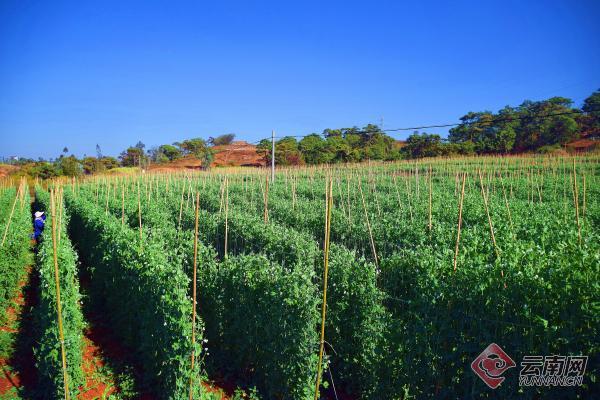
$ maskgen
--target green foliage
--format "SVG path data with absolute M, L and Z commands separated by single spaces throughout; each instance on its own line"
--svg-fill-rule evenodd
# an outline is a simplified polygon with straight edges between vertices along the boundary
M 159 153 L 163 155 L 168 161 L 173 161 L 181 157 L 182 156 L 182 152 L 176 147 L 172 145 L 161 145 L 159 148 Z
M 575 114 L 568 114 L 574 111 L 571 100 L 563 97 L 554 97 L 549 99 L 535 102 L 527 100 L 515 108 L 508 106 L 501 109 L 496 115 L 489 111 L 479 112 L 470 112 L 460 118 L 462 124 L 450 129 L 448 138 L 451 143 L 472 143 L 475 152 L 479 154 L 519 152 L 535 150 L 540 147 L 558 144 L 564 144 L 578 138 L 581 128 L 580 118 Z
M 68 176 L 71 177 L 75 177 L 81 175 L 83 171 L 80 161 L 74 156 L 72 155 L 70 156 L 62 156 L 58 159 L 57 163 L 57 167 L 59 170 L 60 175 Z
M 199 379 L 202 363 L 202 340 L 203 322 L 198 318 L 196 329 L 197 342 L 195 348 L 197 362 L 194 371 L 190 371 L 191 339 L 191 301 L 188 295 L 190 280 L 184 273 L 177 252 L 179 244 L 170 239 L 175 237 L 164 230 L 163 236 L 159 227 L 154 231 L 145 233 L 141 242 L 137 231 L 122 225 L 120 221 L 84 199 L 68 195 L 66 200 L 72 216 L 70 221 L 69 232 L 77 245 L 81 256 L 90 269 L 93 297 L 105 299 L 102 306 L 115 332 L 126 345 L 135 350 L 136 359 L 144 366 L 144 383 L 160 398 L 173 399 L 187 397 L 190 379 L 194 377 L 196 391 L 200 390 Z M 180 240 L 182 244 L 190 242 L 189 234 L 186 241 Z
M 85 174 L 92 174 L 104 172 L 111 169 L 118 167 L 119 165 L 118 161 L 113 157 L 103 157 L 99 158 L 93 157 L 86 157 L 81 160 L 82 167 Z
M 410 158 L 437 157 L 436 156 L 444 155 L 445 149 L 441 141 L 441 137 L 439 135 L 416 132 L 409 136 L 406 142 L 406 146 L 402 150 L 408 154 Z
M 15 298 L 19 289 L 19 283 L 23 281 L 26 273 L 26 266 L 31 262 L 29 234 L 31 230 L 31 221 L 29 203 L 29 192 L 25 186 L 25 193 L 23 202 L 18 200 L 7 232 L 6 239 L 0 250 L 0 326 L 7 326 L 6 311 Z M 10 214 L 18 191 L 11 188 L 0 192 L 0 236 L 0 241 L 4 235 Z M 10 350 L 10 345 L 12 341 L 11 335 L 6 332 L 2 332 L 2 344 L 0 352 L 5 358 Z
M 36 264 L 39 275 L 39 283 L 38 304 L 34 311 L 34 316 L 36 332 L 39 336 L 34 351 L 39 378 L 39 389 L 45 398 L 61 398 L 65 397 L 61 353 L 61 346 L 58 325 L 56 291 L 52 236 L 51 232 L 52 216 L 48 215 L 46 220 L 47 227 L 42 236 L 38 248 Z M 66 212 L 56 230 L 61 232 L 60 239 L 57 244 L 57 252 L 60 283 L 62 314 L 69 388 L 71 397 L 75 397 L 79 392 L 79 388 L 84 382 L 82 367 L 82 357 L 84 321 L 80 305 L 81 299 L 79 288 L 77 269 L 77 256 L 67 235 L 66 226 L 69 217 Z M 50 197 L 47 192 L 36 189 L 36 209 L 45 210 L 49 214 L 50 206 Z
M 130 147 L 121 153 L 119 157 L 121 161 L 121 165 L 126 167 L 129 166 L 141 166 L 145 163 L 147 158 L 142 148 L 136 147 Z
M 214 354 L 212 359 L 216 367 L 231 374 L 243 374 L 243 379 L 254 384 L 269 398 L 304 399 L 312 398 L 317 361 L 317 337 L 315 328 L 319 315 L 315 312 L 318 299 L 311 282 L 312 274 L 298 270 L 287 272 L 263 256 L 250 255 L 225 259 L 220 265 L 203 263 L 200 282 L 204 298 L 203 317 L 212 328 L 207 331 L 208 347 Z
M 488 398 L 492 393 L 470 370 L 469 363 L 491 342 L 497 342 L 516 360 L 527 354 L 585 354 L 597 359 L 598 296 L 599 212 L 596 157 L 577 159 L 581 244 L 575 219 L 571 160 L 553 157 L 473 158 L 338 168 L 325 171 L 300 169 L 281 176 L 269 187 L 268 222 L 263 221 L 264 174 L 228 175 L 228 196 L 223 177 L 208 173 L 188 180 L 150 176 L 140 179 L 144 243 L 159 242 L 162 264 L 191 276 L 193 257 L 194 202 L 196 190 L 200 193 L 198 272 L 199 311 L 206 326 L 204 359 L 209 372 L 227 376 L 245 387 L 255 385 L 266 398 L 309 398 L 315 365 L 323 268 L 324 189 L 327 173 L 333 176 L 334 203 L 332 222 L 326 327 L 326 376 L 333 375 L 336 387 L 360 399 L 415 398 Z M 116 232 L 99 239 L 72 232 L 83 241 L 100 242 L 112 251 L 133 254 L 138 250 L 137 179 L 126 179 L 124 184 L 129 195 L 124 205 L 124 222 L 132 248 L 121 246 Z M 598 368 L 589 364 L 584 387 L 523 390 L 509 380 L 498 391 L 504 398 L 585 398 L 594 393 Z M 88 212 L 120 226 L 121 202 L 119 195 L 106 197 L 107 183 L 82 184 L 75 203 L 87 205 Z M 468 172 L 456 273 L 453 267 L 461 173 Z M 138 279 L 120 269 L 121 279 L 114 273 L 96 281 L 136 288 Z M 481 170 L 499 253 L 496 257 L 478 179 Z M 432 187 L 431 228 L 429 230 L 429 183 Z M 344 138 L 342 131 L 329 133 L 328 140 Z M 363 141 L 361 133 L 353 132 L 345 135 Z M 586 177 L 584 214 L 582 174 Z M 226 228 L 228 236 L 227 255 L 224 247 Z M 372 253 L 371 234 L 377 257 Z M 229 202 L 225 219 L 225 198 Z
M 590 131 L 591 136 L 598 138 L 600 137 L 600 90 L 596 90 L 594 93 L 584 100 L 584 104 L 581 109 L 586 113 L 585 119 L 582 121 L 586 129 Z

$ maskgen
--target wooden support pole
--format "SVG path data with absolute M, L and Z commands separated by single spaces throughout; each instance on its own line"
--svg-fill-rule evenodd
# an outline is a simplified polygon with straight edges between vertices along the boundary
M 326 204 L 325 227 L 324 250 L 324 266 L 323 289 L 323 297 L 321 313 L 321 324 L 320 343 L 319 356 L 317 370 L 317 375 L 315 387 L 315 393 L 314 400 L 318 400 L 322 369 L 322 364 L 325 340 L 325 332 L 326 310 L 327 295 L 328 273 L 329 244 L 330 240 L 331 219 L 332 199 L 332 178 L 330 177 L 326 187 Z
M 193 271 L 192 294 L 192 330 L 191 345 L 192 349 L 191 358 L 190 384 L 189 399 L 193 400 L 193 386 L 195 355 L 195 333 L 196 317 L 197 295 L 197 261 L 198 247 L 199 203 L 199 193 L 197 190 L 196 197 L 195 218 L 194 241 L 194 252 Z
M 496 243 L 491 217 L 489 213 L 488 202 L 486 192 L 484 188 L 481 172 L 482 171 L 478 170 L 479 179 L 482 195 L 484 201 L 484 205 L 488 221 L 488 225 L 490 230 L 490 233 L 496 256 L 499 257 L 499 250 Z
M 15 197 L 11 210 L 11 212 L 8 219 L 6 223 L 5 229 L 0 247 L 4 247 L 3 246 L 5 242 L 14 212 L 17 201 L 19 197 L 19 193 L 21 189 L 19 187 L 19 189 L 16 194 Z
M 57 314 L 59 332 L 59 336 L 61 347 L 61 352 L 63 376 L 65 396 L 66 400 L 70 399 L 68 374 L 66 356 L 64 335 L 62 315 L 62 309 L 60 291 L 60 284 L 57 249 L 57 239 L 56 234 L 57 230 L 56 213 L 56 202 L 54 189 L 51 189 L 50 199 L 51 201 L 51 224 L 53 248 L 53 256 L 56 300 Z
M 138 189 L 137 193 L 138 207 L 138 213 L 139 229 L 140 245 L 143 246 L 142 235 L 142 220 L 140 192 L 140 188 L 139 181 L 138 182 Z
M 428 216 L 429 216 L 428 223 L 428 228 L 430 233 L 432 229 L 432 170 L 430 165 L 429 167 L 429 174 L 428 178 L 429 188 L 429 199 Z
M 573 188 L 574 202 L 576 213 L 576 220 L 578 231 L 578 237 L 579 243 L 581 246 L 582 239 L 581 232 L 581 228 L 579 214 L 579 208 L 578 189 L 577 180 L 576 165 L 575 158 L 573 158 Z
M 226 190 L 225 197 L 225 224 L 224 245 L 224 258 L 227 258 L 228 244 L 228 217 L 229 201 L 229 197 L 228 180 L 226 177 L 225 184 L 225 192 Z
M 371 249 L 372 251 L 375 264 L 378 268 L 378 260 L 375 245 L 371 227 L 367 209 L 362 189 L 361 181 L 359 179 L 358 184 L 360 193 L 364 212 L 370 239 Z
M 270 176 L 266 175 L 266 184 L 264 194 L 264 223 L 267 224 L 269 220 L 268 209 L 269 186 L 269 177 Z
M 456 272 L 457 268 L 457 261 L 459 250 L 460 235 L 461 231 L 462 221 L 462 215 L 464 196 L 467 173 L 464 171 L 462 179 L 462 186 L 460 199 L 459 204 L 459 210 L 457 226 L 457 235 L 454 255 L 453 266 L 453 271 Z

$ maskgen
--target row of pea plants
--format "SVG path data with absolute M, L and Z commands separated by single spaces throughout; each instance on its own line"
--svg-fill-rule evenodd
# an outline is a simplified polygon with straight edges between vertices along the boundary
M 552 204 L 536 207 L 535 218 L 526 218 L 532 206 L 524 202 L 514 207 L 523 222 L 519 241 L 509 238 L 502 243 L 504 255 L 497 260 L 487 235 L 482 200 L 476 192 L 469 199 L 469 216 L 465 222 L 458 275 L 464 279 L 453 278 L 449 286 L 447 279 L 452 272 L 449 267 L 453 255 L 451 246 L 430 245 L 425 235 L 416 243 L 382 260 L 380 284 L 388 296 L 386 306 L 394 315 L 391 332 L 397 333 L 395 346 L 392 338 L 389 375 L 379 375 L 380 379 L 387 380 L 395 393 L 412 386 L 423 395 L 434 385 L 434 394 L 462 393 L 450 383 L 463 384 L 465 397 L 474 390 L 485 390 L 473 376 L 464 376 L 464 366 L 476 356 L 474 343 L 484 347 L 492 332 L 518 351 L 579 352 L 596 353 L 593 337 L 598 333 L 594 323 L 598 320 L 593 311 L 598 298 L 595 289 L 584 283 L 597 278 L 598 231 L 589 231 L 581 247 L 577 242 L 577 230 L 574 224 L 567 226 L 553 216 Z M 496 217 L 496 228 L 509 232 L 510 226 L 506 218 Z M 207 202 L 212 211 L 222 207 L 214 196 Z M 454 341 L 441 347 L 439 337 L 453 337 Z M 419 346 L 409 346 L 406 337 L 418 338 Z M 590 204 L 592 216 L 598 204 Z M 478 322 L 480 329 L 467 328 Z M 450 245 L 453 234 L 449 234 L 446 243 Z M 440 376 L 440 365 L 444 368 L 442 378 L 435 378 Z M 430 354 L 432 359 L 422 358 L 422 354 Z M 566 301 L 547 301 L 559 297 Z M 446 227 L 452 232 L 450 220 Z M 232 246 L 236 245 L 232 231 Z
M 377 346 L 385 332 L 385 314 L 381 304 L 382 294 L 375 286 L 376 271 L 374 266 L 342 246 L 332 244 L 330 251 L 329 268 L 328 316 L 326 322 L 326 337 L 332 348 L 328 348 L 331 364 L 330 371 L 346 390 L 367 397 L 381 389 L 378 378 L 382 355 Z M 319 292 L 322 286 L 323 254 L 315 240 L 296 230 L 274 224 L 265 224 L 260 216 L 231 209 L 227 216 L 228 242 L 228 255 L 235 254 L 259 253 L 278 263 L 287 270 L 303 269 L 313 274 L 313 290 Z M 200 205 L 204 210 L 201 214 L 201 232 L 204 241 L 213 245 L 223 258 L 225 254 L 225 212 L 217 213 L 219 199 L 204 188 L 200 193 Z M 181 208 L 174 197 L 158 207 L 171 209 L 171 219 L 176 219 Z M 183 209 L 182 230 L 192 229 L 193 216 L 192 209 Z
M 302 395 L 297 394 L 291 398 L 309 398 L 314 390 L 317 322 L 317 291 L 321 284 L 322 254 L 316 242 L 292 230 L 271 225 L 266 226 L 259 220 L 244 215 L 232 214 L 228 221 L 232 239 L 230 251 L 223 262 L 230 264 L 236 262 L 237 258 L 250 256 L 265 260 L 265 276 L 271 275 L 288 283 L 296 279 L 296 275 L 303 276 L 302 285 L 295 284 L 292 293 L 302 294 L 313 300 L 299 303 L 286 299 L 286 290 L 263 290 L 263 295 L 280 308 L 284 306 L 285 312 L 259 308 L 249 315 L 244 308 L 230 310 L 230 314 L 256 318 L 269 322 L 266 328 L 270 334 L 258 335 L 252 331 L 245 340 L 256 342 L 268 337 L 265 344 L 272 343 L 265 349 L 279 360 L 276 368 L 270 370 L 263 367 L 272 363 L 262 353 L 244 352 L 260 369 L 263 376 L 256 376 L 256 383 L 267 382 L 275 389 L 267 390 L 266 394 L 272 394 L 290 387 L 291 378 L 302 377 Z M 330 269 L 329 319 L 326 327 L 330 344 L 334 342 L 333 349 L 328 349 L 333 364 L 332 370 L 349 389 L 366 393 L 373 391 L 377 384 L 376 361 L 380 355 L 376 353 L 376 337 L 382 333 L 380 295 L 374 287 L 375 275 L 374 267 L 356 258 L 354 254 L 334 244 L 331 252 Z M 171 198 L 163 202 L 144 204 L 143 229 L 153 231 L 155 226 L 165 225 L 165 221 L 175 221 L 180 209 Z M 223 246 L 224 218 L 201 210 L 200 218 L 200 234 L 203 242 L 215 248 L 223 259 Z M 300 313 L 312 319 L 305 326 L 305 343 L 282 340 L 290 350 L 284 353 L 272 350 L 274 344 L 279 342 L 277 327 L 282 324 L 290 328 L 298 316 L 290 307 L 298 303 Z M 182 232 L 190 232 L 194 226 L 194 211 L 192 206 L 183 211 Z M 127 219 L 132 227 L 138 223 L 136 200 L 127 202 Z M 230 298 L 234 303 L 243 296 L 242 291 L 238 288 L 224 293 L 221 297 Z M 205 317 L 207 332 L 223 324 L 218 319 Z M 290 351 L 296 352 L 301 351 L 309 356 L 301 363 L 289 357 Z M 220 297 L 219 292 L 229 285 L 222 285 L 211 297 L 211 288 L 205 288 L 204 294 L 208 299 Z M 236 330 L 224 330 L 216 337 L 231 338 L 236 334 Z M 117 199 L 110 208 L 115 213 L 123 212 Z M 286 374 L 288 382 L 272 379 L 273 374 Z M 233 357 L 246 358 L 239 353 L 215 359 L 229 360 Z M 231 340 L 220 339 L 218 347 L 228 347 Z M 228 275 L 232 273 L 231 268 L 221 268 L 219 273 Z M 204 285 L 211 280 L 204 280 L 199 276 L 199 285 Z M 203 196 L 199 202 L 203 207 L 208 199 Z M 254 264 L 240 262 L 250 268 Z M 164 210 L 170 210 L 165 216 Z
M 429 230 L 428 199 L 412 197 L 403 192 L 402 186 L 396 194 L 384 190 L 384 195 L 376 199 L 378 188 L 375 193 L 365 190 L 366 211 L 362 208 L 360 196 L 358 202 L 344 201 L 345 193 L 337 193 L 338 201 L 333 212 L 332 239 L 358 251 L 367 257 L 373 257 L 373 247 L 379 257 L 385 257 L 400 249 L 413 248 L 424 240 L 433 245 L 453 247 L 455 236 L 459 195 L 456 191 L 454 182 L 435 179 L 432 185 L 431 228 Z M 534 241 L 543 236 L 531 231 L 529 221 L 531 213 L 545 214 L 552 209 L 550 224 L 577 226 L 571 198 L 557 200 L 547 199 L 541 203 L 522 205 L 526 200 L 512 199 L 508 205 L 501 187 L 487 193 L 492 220 L 503 225 L 503 229 L 496 229 L 498 242 L 511 241 L 513 237 Z M 300 197 L 293 203 L 286 191 L 284 196 L 281 181 L 278 192 L 273 190 L 268 203 L 268 216 L 277 222 L 309 233 L 316 238 L 322 237 L 322 199 L 311 200 L 308 196 Z M 483 201 L 477 178 L 470 177 L 467 182 L 464 207 L 465 231 L 478 226 L 485 228 L 486 220 Z M 256 209 L 258 213 L 264 204 L 248 199 L 248 191 L 242 184 L 230 186 L 230 201 L 232 205 Z M 598 229 L 594 211 L 597 207 L 598 185 L 587 188 L 587 213 L 581 215 L 581 220 L 589 221 L 592 225 L 583 224 L 583 232 Z M 515 183 L 515 191 L 525 185 L 522 181 Z M 427 184 L 422 191 L 427 196 Z M 307 186 L 302 182 L 298 187 Z M 373 246 L 369 239 L 373 236 Z M 356 195 L 355 187 L 351 192 Z M 491 185 L 498 185 L 497 180 Z M 352 210 L 351 204 L 356 204 Z
M 512 281 L 499 279 L 507 270 L 503 267 L 519 265 L 520 259 L 514 259 L 504 266 L 497 263 L 488 256 L 481 257 L 481 250 L 477 247 L 464 249 L 464 257 L 459 274 L 465 274 L 464 284 L 471 283 L 464 287 L 473 288 L 474 293 L 468 296 L 468 302 L 455 301 L 458 307 L 449 307 L 446 311 L 447 304 L 435 298 L 457 298 L 461 300 L 466 288 L 461 286 L 449 286 L 447 282 L 448 268 L 438 268 L 452 258 L 451 250 L 440 253 L 439 249 L 423 246 L 412 251 L 407 251 L 383 263 L 382 267 L 385 279 L 380 279 L 389 296 L 385 303 L 395 316 L 390 325 L 392 335 L 388 341 L 388 348 L 397 351 L 387 361 L 389 375 L 378 373 L 378 377 L 386 382 L 387 389 L 386 393 L 398 393 L 404 390 L 422 393 L 461 393 L 460 388 L 464 388 L 464 393 L 482 389 L 477 381 L 469 380 L 470 376 L 464 377 L 464 370 L 459 369 L 465 364 L 466 349 L 477 347 L 472 343 L 477 340 L 483 345 L 486 330 L 503 333 L 519 327 L 523 328 L 515 334 L 516 339 L 511 342 L 517 346 L 521 343 L 533 343 L 530 347 L 539 348 L 538 341 L 534 343 L 530 339 L 536 335 L 536 328 L 543 327 L 542 331 L 548 337 L 548 332 L 562 332 L 563 337 L 553 336 L 563 341 L 568 340 L 564 333 L 564 329 L 571 329 L 571 335 L 579 329 L 586 332 L 582 336 L 583 348 L 589 348 L 589 337 L 594 334 L 594 330 L 585 330 L 584 321 L 588 320 L 591 308 L 587 307 L 565 324 L 552 315 L 569 314 L 575 302 L 572 300 L 548 311 L 543 308 L 544 303 L 538 300 L 519 313 L 522 303 L 519 303 L 519 296 L 508 300 L 509 306 L 499 314 L 502 319 L 488 317 L 498 303 L 490 300 L 489 294 L 497 290 L 500 304 L 509 292 L 503 291 L 503 284 L 513 285 Z M 449 345 L 453 350 L 452 357 L 461 356 L 454 362 L 459 368 L 455 370 L 451 368 L 443 371 L 442 378 L 436 379 L 434 374 L 440 374 L 440 365 L 445 365 L 443 357 L 449 354 L 444 347 L 437 346 L 435 339 L 437 331 L 459 332 L 461 328 L 455 326 L 458 322 L 466 320 L 482 324 L 481 332 L 477 331 L 471 336 L 464 334 L 453 334 L 460 339 L 455 339 L 457 346 Z M 527 280 L 516 285 L 523 291 L 521 298 L 526 298 L 531 285 L 541 286 L 543 290 L 533 290 L 552 296 L 565 290 L 544 290 L 553 276 L 543 278 L 532 283 Z M 533 255 L 529 261 L 534 264 L 531 273 L 547 273 L 548 270 L 535 264 L 535 256 L 539 256 L 550 264 L 554 263 L 554 259 L 546 257 L 543 251 Z M 220 200 L 213 194 L 211 198 L 204 190 L 202 204 L 208 204 L 215 213 Z M 482 226 L 469 242 L 484 244 L 489 243 Z M 424 290 L 416 292 L 409 290 L 403 295 L 404 288 L 418 287 L 412 278 L 415 273 L 426 278 L 420 282 Z M 408 351 L 410 347 L 401 327 L 407 335 L 420 338 L 420 347 L 415 347 L 415 354 Z M 236 252 L 236 231 L 234 227 L 230 232 L 230 251 Z M 594 297 L 593 292 L 580 295 L 578 299 L 585 304 Z M 530 243 L 521 243 L 520 249 L 509 249 L 511 253 L 522 254 Z M 225 232 L 222 221 L 220 226 L 212 229 L 204 228 L 205 232 Z M 472 312 L 473 307 L 480 303 L 488 305 L 491 309 L 480 307 L 481 312 Z M 176 198 L 171 198 L 169 202 L 173 209 L 179 203 Z M 215 243 L 222 249 L 223 233 Z M 588 266 L 594 259 L 587 256 L 583 264 Z M 565 233 L 565 237 L 574 237 L 572 229 Z M 281 238 L 291 237 L 290 233 L 280 233 Z M 417 357 L 424 354 L 432 355 L 431 359 Z M 409 267 L 405 267 L 402 258 L 409 260 Z M 485 215 L 480 213 L 478 221 L 480 225 Z M 493 250 L 488 247 L 484 254 L 493 254 Z M 405 314 L 399 312 L 407 309 L 407 304 L 411 306 Z M 255 221 L 256 226 L 261 227 L 265 225 Z M 471 273 L 471 269 L 478 271 L 479 275 Z M 577 284 L 576 277 L 569 282 Z M 486 289 L 485 296 L 478 295 Z M 551 239 L 551 234 L 545 234 L 546 238 Z M 464 385 L 464 379 L 468 381 L 469 385 Z M 417 367 L 411 367 L 411 360 Z M 481 282 L 475 286 L 471 282 Z M 482 201 L 475 196 L 473 200 Z M 427 311 L 424 318 L 423 310 Z M 255 240 L 249 240 L 250 244 Z
M 0 250 L 0 326 L 5 326 L 10 323 L 7 313 L 17 295 L 21 282 L 25 279 L 27 266 L 31 263 L 30 242 L 29 236 L 31 229 L 31 223 L 29 201 L 29 193 L 26 186 L 22 186 L 25 194 L 21 200 L 16 188 L 10 188 L 0 192 L 0 232 L 2 243 Z M 0 357 L 8 358 L 11 352 L 14 336 L 9 329 L 0 331 Z
M 211 355 L 204 358 L 212 372 L 230 376 L 244 386 L 257 387 L 262 394 L 269 398 L 309 399 L 313 394 L 317 363 L 316 354 L 318 342 L 315 327 L 317 323 L 316 303 L 318 299 L 313 284 L 315 270 L 306 268 L 301 264 L 283 266 L 259 254 L 239 254 L 220 261 L 211 243 L 206 240 L 207 216 L 203 212 L 200 217 L 200 245 L 198 253 L 198 273 L 197 280 L 200 296 L 198 302 L 200 311 L 206 326 L 206 348 Z M 149 203 L 143 202 L 142 231 L 152 236 L 169 237 L 171 242 L 178 244 L 175 257 L 180 260 L 182 270 L 192 277 L 193 253 L 192 242 L 183 239 L 193 234 L 195 217 L 193 203 L 186 212 L 185 229 L 178 231 L 168 203 Z M 108 209 L 111 214 L 122 215 L 124 209 L 126 225 L 139 229 L 138 197 L 134 196 L 123 204 L 117 195 L 116 200 L 109 199 Z
M 142 386 L 161 399 L 172 399 L 187 398 L 191 383 L 196 397 L 201 392 L 203 323 L 200 318 L 195 321 L 196 342 L 192 346 L 192 301 L 188 294 L 190 279 L 182 270 L 176 257 L 177 243 L 169 242 L 167 236 L 145 232 L 141 238 L 137 231 L 121 224 L 120 218 L 105 214 L 104 210 L 81 196 L 75 196 L 66 189 L 66 201 L 70 213 L 69 232 L 75 243 L 85 266 L 90 272 L 90 293 L 96 299 L 102 299 L 98 305 L 110 323 L 115 333 L 125 346 L 133 352 L 135 360 L 142 366 Z M 191 363 L 192 348 L 197 359 L 192 371 Z M 188 236 L 179 238 L 184 243 L 192 239 Z
M 513 223 L 509 220 L 500 197 L 490 203 L 496 236 L 501 253 L 499 257 L 495 256 L 486 221 L 481 194 L 476 191 L 466 198 L 463 220 L 463 235 L 460 249 L 458 274 L 465 276 L 458 286 L 448 286 L 449 276 L 456 274 L 451 270 L 452 250 L 456 229 L 451 220 L 435 220 L 444 229 L 433 229 L 434 240 L 422 233 L 412 245 L 403 245 L 390 256 L 381 260 L 382 273 L 379 280 L 381 286 L 389 296 L 388 309 L 404 320 L 403 326 L 413 326 L 412 331 L 404 332 L 410 337 L 419 337 L 430 349 L 429 354 L 437 355 L 450 370 L 468 364 L 469 356 L 456 359 L 460 354 L 476 355 L 465 351 L 478 339 L 482 347 L 488 339 L 485 332 L 492 332 L 518 351 L 579 354 L 598 354 L 594 338 L 598 334 L 594 306 L 598 301 L 597 291 L 588 284 L 598 279 L 599 240 L 597 226 L 593 221 L 598 212 L 598 204 L 594 197 L 599 187 L 591 186 L 588 201 L 589 227 L 584 224 L 582 244 L 578 244 L 578 234 L 573 207 L 568 225 L 556 210 L 564 208 L 560 201 L 549 201 L 533 205 L 523 199 L 511 201 Z M 427 335 L 416 335 L 421 332 L 438 332 L 441 327 L 448 334 L 443 337 L 455 337 L 450 362 L 447 352 L 438 352 L 445 348 Z M 409 380 L 417 383 L 419 377 L 431 382 L 436 380 L 426 371 L 437 371 L 435 364 L 413 369 L 419 372 Z M 414 346 L 417 352 L 391 358 L 406 363 L 417 360 L 424 346 Z M 590 373 L 592 383 L 579 391 L 591 390 L 597 376 L 597 368 Z M 449 186 L 444 192 L 447 203 L 454 203 Z M 481 330 L 465 329 L 464 324 L 469 327 L 476 323 L 480 324 Z M 400 232 L 405 232 L 402 221 L 394 224 Z M 441 382 L 435 387 L 444 388 L 447 382 Z M 448 394 L 457 392 L 455 387 Z
M 53 240 L 52 235 L 52 216 L 50 212 L 50 194 L 40 188 L 36 188 L 36 198 L 35 209 L 47 212 L 46 228 L 38 244 L 36 258 L 36 271 L 39 275 L 38 303 L 34 310 L 36 344 L 34 350 L 38 375 L 38 388 L 41 398 L 65 398 L 65 380 L 66 378 L 70 397 L 75 398 L 79 393 L 85 381 L 82 368 L 83 354 L 83 339 L 84 319 L 82 314 L 78 275 L 78 258 L 68 237 L 66 228 L 69 218 L 69 212 L 63 212 L 62 218 L 56 217 L 56 247 L 60 285 L 60 293 L 65 356 L 67 368 L 67 378 L 64 374 L 61 353 L 61 341 L 58 322 Z M 60 210 L 61 205 L 55 207 Z

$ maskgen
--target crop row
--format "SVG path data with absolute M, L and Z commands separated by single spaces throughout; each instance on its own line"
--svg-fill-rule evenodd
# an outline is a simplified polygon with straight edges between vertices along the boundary
M 36 273 L 39 274 L 38 303 L 34 310 L 35 344 L 34 351 L 39 379 L 37 391 L 42 398 L 65 398 L 65 379 L 71 399 L 79 394 L 84 381 L 82 366 L 83 358 L 83 337 L 84 319 L 81 308 L 81 296 L 79 288 L 77 255 L 65 230 L 70 216 L 59 199 L 55 207 L 58 211 L 52 220 L 50 193 L 38 188 L 36 192 L 36 210 L 45 211 L 47 216 L 45 233 L 41 237 L 37 247 L 36 262 Z M 64 376 L 58 313 L 54 252 L 56 251 L 57 264 L 60 289 L 60 302 L 62 314 L 62 326 L 67 377 Z M 56 231 L 53 235 L 52 228 L 54 223 Z
M 414 186 L 401 194 L 412 193 L 413 221 L 406 202 L 400 212 L 388 209 L 398 202 L 393 186 L 388 187 L 378 199 L 365 178 L 363 189 L 376 243 L 394 242 L 387 249 L 384 245 L 378 271 L 360 256 L 370 254 L 369 234 L 362 218 L 349 223 L 338 195 L 332 230 L 339 232 L 333 236 L 332 259 L 340 254 L 339 271 L 331 270 L 330 290 L 342 289 L 328 298 L 328 321 L 326 338 L 333 347 L 331 373 L 340 378 L 342 385 L 365 398 L 409 395 L 466 397 L 485 391 L 483 386 L 465 367 L 491 341 L 500 342 L 515 354 L 549 353 L 596 354 L 598 287 L 598 208 L 595 178 L 588 176 L 587 214 L 582 214 L 582 243 L 579 239 L 571 197 L 569 177 L 558 176 L 553 187 L 550 173 L 540 191 L 524 178 L 505 181 L 513 221 L 509 220 L 502 189 L 497 179 L 484 183 L 496 236 L 501 250 L 500 257 L 495 255 L 479 183 L 473 176 L 465 198 L 462 235 L 457 271 L 452 269 L 459 195 L 454 178 L 434 179 L 433 206 L 433 228 L 430 234 L 427 228 L 427 181 L 422 181 L 419 196 Z M 279 268 L 284 275 L 299 271 L 310 274 L 311 292 L 319 290 L 323 256 L 318 243 L 322 235 L 324 212 L 321 194 L 312 195 L 309 186 L 324 187 L 323 179 L 297 178 L 295 194 L 280 181 L 278 189 L 270 188 L 268 225 L 262 220 L 262 181 L 239 180 L 226 195 L 220 180 L 140 181 L 140 200 L 138 204 L 135 182 L 118 182 L 81 188 L 79 195 L 119 218 L 123 212 L 127 225 L 137 230 L 141 210 L 143 234 L 162 236 L 167 226 L 174 240 L 193 231 L 194 221 L 193 203 L 196 190 L 200 192 L 200 236 L 205 245 L 216 249 L 218 270 L 225 263 L 238 263 L 251 272 L 254 265 L 238 261 L 240 256 L 257 254 L 267 258 L 276 268 L 261 267 L 274 275 Z M 220 324 L 223 320 L 205 313 L 205 322 L 218 347 L 226 347 L 233 339 Z M 204 301 L 245 298 L 246 286 L 226 290 L 205 288 Z M 249 371 L 263 361 L 262 356 L 250 354 Z M 349 201 L 357 215 L 364 211 L 356 196 Z M 357 255 L 350 249 L 353 244 L 340 233 L 355 235 Z M 129 191 L 123 203 L 119 191 L 127 185 Z M 513 388 L 502 387 L 503 394 L 514 397 Z M 198 281 L 201 288 L 207 275 L 199 274 Z M 528 390 L 526 397 L 540 395 Z M 254 197 L 243 196 L 253 190 Z M 531 196 L 532 186 L 538 197 Z M 510 184 L 515 195 L 510 198 Z M 229 311 L 236 316 L 233 304 Z M 565 389 L 564 396 L 574 395 Z M 255 376 L 256 383 L 264 380 Z
M 8 312 L 9 308 L 14 307 L 13 301 L 26 275 L 26 268 L 31 261 L 30 252 L 29 235 L 31 224 L 29 209 L 29 193 L 25 184 L 18 190 L 11 188 L 0 192 L 0 239 L 2 243 L 0 250 L 0 326 L 4 327 L 11 323 Z M 8 330 L 0 330 L 0 355 L 5 358 L 12 347 L 13 337 Z

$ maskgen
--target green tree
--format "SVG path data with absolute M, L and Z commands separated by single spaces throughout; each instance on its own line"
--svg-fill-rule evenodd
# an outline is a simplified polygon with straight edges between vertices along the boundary
M 105 166 L 99 158 L 93 157 L 89 156 L 91 157 L 84 157 L 81 162 L 84 174 L 92 174 L 104 171 L 106 168 Z
M 107 170 L 114 169 L 112 168 L 116 168 L 120 165 L 117 159 L 113 157 L 107 156 L 105 156 L 100 159 L 101 162 Z
M 585 99 L 582 108 L 585 114 L 584 119 L 585 128 L 589 131 L 590 136 L 595 137 L 600 137 L 600 89 L 593 93 L 589 97 Z
M 164 155 L 168 161 L 173 161 L 182 157 L 182 153 L 176 146 L 172 145 L 164 144 L 166 145 L 161 145 L 159 148 L 159 152 Z
M 61 157 L 58 162 L 58 169 L 60 174 L 66 176 L 75 177 L 81 175 L 82 169 L 80 162 L 74 155 L 65 157 Z
M 314 133 L 309 135 L 302 138 L 298 144 L 298 149 L 302 154 L 304 159 L 307 164 L 319 164 L 327 162 L 327 158 L 324 152 L 324 140 L 319 134 Z
M 407 138 L 406 145 L 402 150 L 411 158 L 435 157 L 443 155 L 448 152 L 441 140 L 441 136 L 435 134 L 420 133 L 416 131 Z
M 130 147 L 121 153 L 119 157 L 122 165 L 126 167 L 131 166 L 142 166 L 146 158 L 143 149 L 137 146 L 133 146 L 135 147 Z

